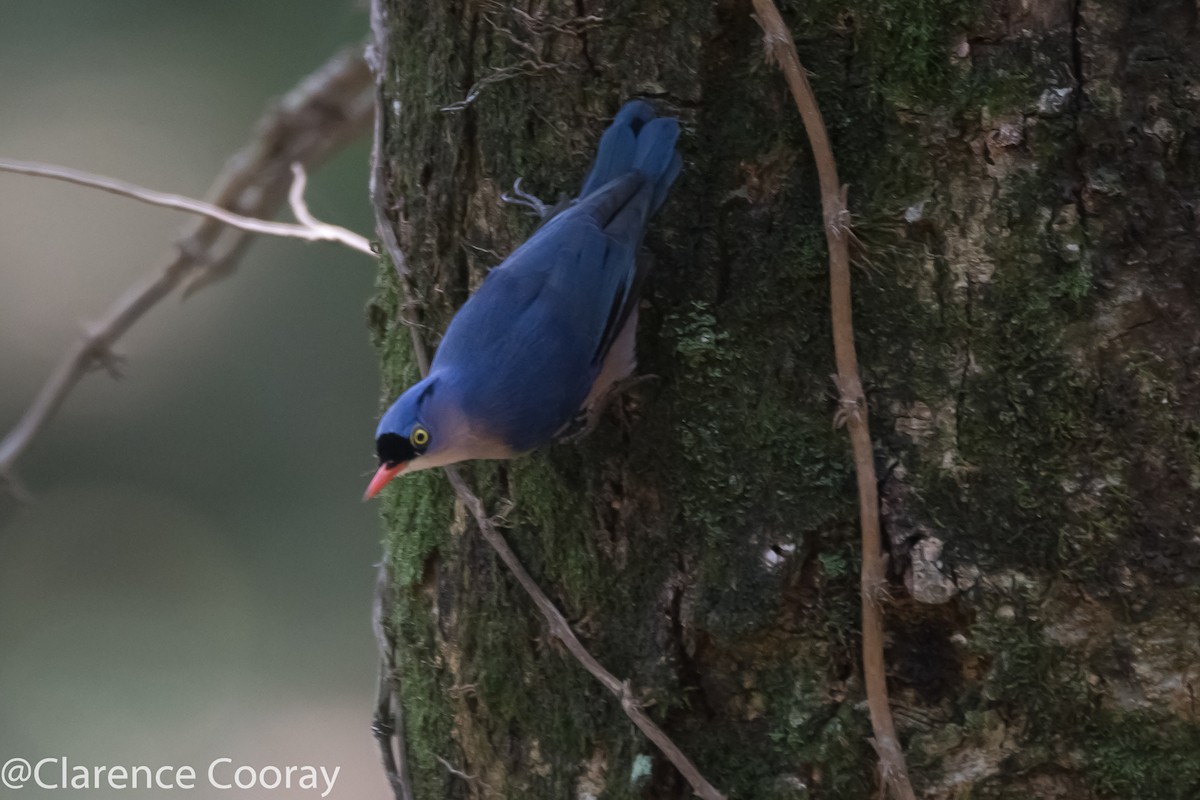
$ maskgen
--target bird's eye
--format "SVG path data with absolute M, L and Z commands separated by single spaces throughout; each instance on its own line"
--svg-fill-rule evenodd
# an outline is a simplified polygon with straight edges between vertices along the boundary
M 413 446 L 417 448 L 424 448 L 429 442 L 430 437 L 429 432 L 424 428 L 419 426 L 414 428 L 410 436 L 410 440 Z

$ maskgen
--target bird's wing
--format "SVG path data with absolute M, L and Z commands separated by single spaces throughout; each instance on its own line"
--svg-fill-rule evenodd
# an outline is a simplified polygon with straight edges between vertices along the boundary
M 662 203 L 682 164 L 675 146 L 679 126 L 673 118 L 655 118 L 651 105 L 635 100 L 625 106 L 603 136 L 594 165 L 587 178 L 580 198 L 567 210 L 549 220 L 490 274 L 479 292 L 495 296 L 494 304 L 510 309 L 530 307 L 529 318 L 552 333 L 587 343 L 586 355 L 589 368 L 598 369 L 635 308 L 646 269 L 636 257 L 649 217 Z
M 590 365 L 598 367 L 635 306 L 644 271 L 638 264 L 636 256 L 655 189 L 636 171 L 609 182 L 539 230 L 490 275 L 488 280 L 539 283 L 538 301 L 552 307 L 546 310 L 561 318 L 580 339 L 589 343 L 587 358 Z
M 483 429 L 519 453 L 549 440 L 557 429 L 577 412 L 597 374 L 589 359 L 594 343 L 588 333 L 587 308 L 573 303 L 574 295 L 565 295 L 551 283 L 556 270 L 513 270 L 506 266 L 493 270 L 452 321 L 434 359 L 433 368 L 451 373 L 461 392 L 463 411 Z

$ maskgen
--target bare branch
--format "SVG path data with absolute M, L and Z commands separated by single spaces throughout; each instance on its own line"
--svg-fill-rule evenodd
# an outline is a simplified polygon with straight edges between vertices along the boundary
M 207 202 L 218 209 L 261 220 L 272 215 L 282 204 L 293 178 L 290 167 L 294 163 L 315 167 L 360 135 L 368 125 L 372 108 L 369 71 L 359 51 L 345 51 L 332 58 L 269 109 L 260 122 L 252 140 L 232 157 L 209 191 Z M 229 274 L 250 240 L 249 233 L 207 216 L 190 224 L 162 264 L 121 295 L 68 351 L 16 425 L 0 442 L 0 479 L 12 477 L 12 467 L 51 418 L 80 379 L 95 366 L 111 358 L 112 346 L 150 309 L 181 285 L 187 293 Z
M 305 189 L 307 181 L 307 175 L 302 164 L 295 162 L 291 166 L 294 178 L 289 194 L 289 204 L 296 218 L 304 229 L 311 231 L 316 240 L 336 242 L 368 255 L 374 260 L 378 257 L 367 238 L 340 226 L 324 223 L 316 219 L 310 212 L 305 201 Z
M 276 222 L 244 216 L 199 200 L 180 195 L 156 191 L 113 178 L 51 164 L 0 159 L 0 171 L 47 178 L 97 189 L 152 205 L 193 213 L 221 222 L 246 232 L 307 241 L 328 241 L 340 243 L 375 258 L 368 240 L 344 228 L 319 222 L 309 214 L 302 197 L 306 182 L 306 175 L 302 165 L 298 163 L 291 165 L 295 177 L 289 198 L 300 224 Z
M 887 693 L 882 614 L 878 600 L 885 585 L 878 517 L 877 483 L 868 422 L 868 408 L 859 375 L 852 322 L 849 257 L 848 214 L 845 188 L 839 184 L 834 156 L 819 107 L 799 58 L 790 32 L 772 0 L 753 0 L 756 20 L 764 31 L 764 46 L 769 60 L 775 62 L 784 74 L 804 124 L 814 156 L 821 191 L 825 233 L 830 256 L 831 315 L 840 402 L 836 420 L 848 428 L 856 470 L 861 531 L 862 565 L 860 586 L 863 623 L 863 672 L 876 752 L 879 756 L 882 784 L 901 800 L 914 800 L 914 794 L 896 733 Z

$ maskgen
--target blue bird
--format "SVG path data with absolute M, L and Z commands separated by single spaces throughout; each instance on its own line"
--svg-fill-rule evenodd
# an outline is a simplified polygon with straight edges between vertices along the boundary
M 547 444 L 582 415 L 588 415 L 614 384 L 630 375 L 636 366 L 635 333 L 642 272 L 637 255 L 649 218 L 661 206 L 682 165 L 676 146 L 679 131 L 676 119 L 657 116 L 650 104 L 633 100 L 624 106 L 601 138 L 596 157 L 576 201 L 545 223 L 491 273 L 451 320 L 426 377 L 405 391 L 384 414 L 375 433 L 379 467 L 365 494 L 373 498 L 395 475 L 472 459 L 507 459 Z

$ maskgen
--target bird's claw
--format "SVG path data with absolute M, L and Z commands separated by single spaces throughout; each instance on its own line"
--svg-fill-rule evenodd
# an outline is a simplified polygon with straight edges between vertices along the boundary
M 518 177 L 514 182 L 511 193 L 507 192 L 501 194 L 501 200 L 504 202 L 529 208 L 535 215 L 542 219 L 546 218 L 550 212 L 550 207 L 534 195 L 526 192 L 521 188 L 522 178 Z
M 496 508 L 490 518 L 492 525 L 498 528 L 507 528 L 512 527 L 509 521 L 509 516 L 516 507 L 515 501 L 507 497 L 501 499 L 498 503 Z
M 574 201 L 565 194 L 561 195 L 558 201 L 553 205 L 549 205 L 535 196 L 524 191 L 521 187 L 522 178 L 517 178 L 514 182 L 512 193 L 506 192 L 501 194 L 501 201 L 525 207 L 531 210 L 540 220 L 538 227 L 544 224 L 572 205 Z

